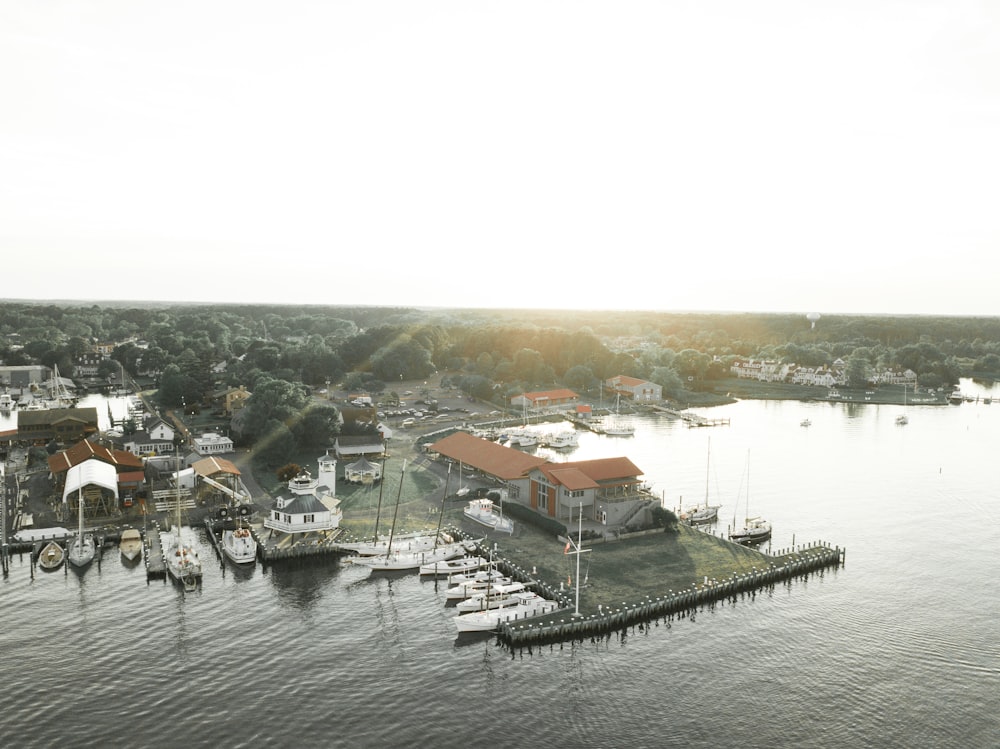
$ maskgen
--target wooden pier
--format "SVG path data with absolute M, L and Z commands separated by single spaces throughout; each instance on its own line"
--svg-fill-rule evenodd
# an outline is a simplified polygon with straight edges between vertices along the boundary
M 690 427 L 701 427 L 724 426 L 730 425 L 730 419 L 726 418 L 710 419 L 691 412 L 678 410 L 652 404 L 651 408 L 657 411 L 682 420 Z
M 720 581 L 708 580 L 684 590 L 655 598 L 650 597 L 631 604 L 623 603 L 620 608 L 600 610 L 598 614 L 573 616 L 568 610 L 572 605 L 565 591 L 551 596 L 563 606 L 562 610 L 554 614 L 519 622 L 503 623 L 497 631 L 497 642 L 511 649 L 593 638 L 607 638 L 616 633 L 624 637 L 630 627 L 642 627 L 659 620 L 671 621 L 674 617 L 693 616 L 698 609 L 727 599 L 734 601 L 743 596 L 755 596 L 758 590 L 771 589 L 777 584 L 814 573 L 822 574 L 826 568 L 839 567 L 845 562 L 846 550 L 817 543 L 784 557 L 781 564 L 775 562 L 766 567 Z M 550 597 L 551 593 L 540 590 L 540 594 Z
M 165 579 L 167 570 L 161 543 L 159 524 L 153 520 L 152 530 L 144 533 L 143 544 L 143 555 L 147 577 L 147 579 Z

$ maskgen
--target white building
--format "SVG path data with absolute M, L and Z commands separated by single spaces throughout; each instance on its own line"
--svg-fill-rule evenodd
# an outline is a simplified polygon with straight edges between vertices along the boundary
M 204 456 L 217 454 L 234 452 L 234 442 L 228 437 L 212 432 L 207 432 L 193 439 L 194 449 L 198 454 Z
M 329 531 L 338 528 L 343 516 L 339 501 L 335 496 L 335 484 L 336 460 L 327 454 L 318 459 L 319 472 L 315 479 L 307 471 L 303 471 L 287 483 L 292 497 L 278 497 L 264 522 L 264 527 L 274 531 L 291 534 L 315 531 Z

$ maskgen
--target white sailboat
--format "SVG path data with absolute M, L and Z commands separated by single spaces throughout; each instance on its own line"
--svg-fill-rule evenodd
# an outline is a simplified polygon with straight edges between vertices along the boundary
M 191 540 L 192 532 L 190 528 L 182 528 L 181 519 L 180 471 L 178 462 L 176 477 L 176 516 L 173 529 L 163 537 L 165 559 L 168 572 L 172 578 L 183 585 L 185 590 L 192 590 L 196 588 L 202 576 L 202 566 L 198 554 Z
M 904 411 L 896 417 L 895 422 L 898 425 L 904 425 L 908 424 L 908 417 L 905 411 L 906 407 L 906 386 L 904 383 L 903 403 L 903 407 Z
M 96 555 L 96 545 L 92 534 L 84 531 L 84 507 L 85 499 L 81 490 L 78 494 L 78 532 L 67 545 L 66 556 L 70 563 L 79 568 L 85 567 L 91 563 Z
M 616 396 L 616 404 L 614 417 L 607 422 L 603 428 L 603 432 L 608 435 L 617 436 L 630 436 L 634 434 L 636 428 L 630 422 L 622 420 L 619 415 L 620 401 L 620 392 Z
M 742 545 L 754 545 L 770 539 L 772 530 L 770 522 L 758 517 L 746 517 L 743 527 L 736 529 L 735 513 L 733 528 L 729 535 L 730 540 Z M 749 516 L 749 453 L 748 451 L 747 468 L 747 499 L 746 504 L 747 512 Z
M 709 440 L 708 455 L 706 467 L 706 478 L 705 501 L 703 506 L 700 505 L 692 510 L 683 513 L 683 519 L 692 525 L 704 524 L 716 522 L 720 505 L 709 505 L 710 475 L 710 438 Z
M 371 571 L 401 571 L 418 570 L 421 566 L 449 560 L 465 555 L 476 548 L 473 542 L 438 543 L 440 530 L 435 535 L 435 545 L 430 549 L 418 551 L 399 550 L 393 546 L 393 538 L 397 519 L 406 461 L 404 459 L 400 475 L 400 483 L 391 527 L 384 554 L 349 557 L 346 561 L 355 565 L 368 567 Z
M 519 621 L 529 618 L 555 612 L 558 608 L 558 602 L 546 599 L 531 591 L 523 591 L 512 595 L 514 603 L 496 608 L 459 614 L 453 618 L 458 633 L 477 632 L 488 632 L 496 630 L 500 624 Z
M 463 485 L 462 480 L 462 471 L 463 465 L 462 461 L 459 461 L 459 477 L 458 481 L 459 487 L 456 492 L 456 496 L 462 497 L 467 495 L 470 491 L 470 487 Z M 451 466 L 449 465 L 448 477 L 450 477 L 450 470 Z

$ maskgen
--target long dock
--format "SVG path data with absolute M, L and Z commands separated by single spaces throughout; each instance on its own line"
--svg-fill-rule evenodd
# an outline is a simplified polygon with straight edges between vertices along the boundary
M 673 409 L 663 406 L 655 405 L 651 405 L 650 408 L 682 420 L 690 427 L 728 426 L 731 419 L 725 418 L 710 419 L 691 412 Z
M 772 588 L 779 583 L 843 565 L 847 550 L 818 543 L 785 557 L 783 564 L 771 563 L 768 568 L 758 569 L 720 581 L 712 580 L 666 596 L 651 597 L 610 610 L 600 610 L 598 614 L 574 616 L 566 610 L 572 605 L 565 591 L 552 596 L 565 607 L 559 612 L 541 618 L 501 624 L 497 632 L 497 642 L 511 649 L 593 638 L 609 638 L 613 633 L 625 638 L 629 629 L 663 619 L 668 622 L 677 617 L 692 615 L 700 608 L 727 599 L 735 601 L 742 596 L 755 596 L 757 591 Z
M 147 579 L 166 579 L 166 564 L 161 543 L 159 524 L 153 520 L 152 530 L 145 532 L 143 540 L 144 552 L 144 560 Z

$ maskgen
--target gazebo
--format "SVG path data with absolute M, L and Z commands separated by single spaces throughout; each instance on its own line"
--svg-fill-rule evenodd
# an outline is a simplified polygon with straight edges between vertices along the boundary
M 380 480 L 382 475 L 382 467 L 369 461 L 363 457 L 356 462 L 349 465 L 345 466 L 345 480 L 350 483 L 371 484 Z

